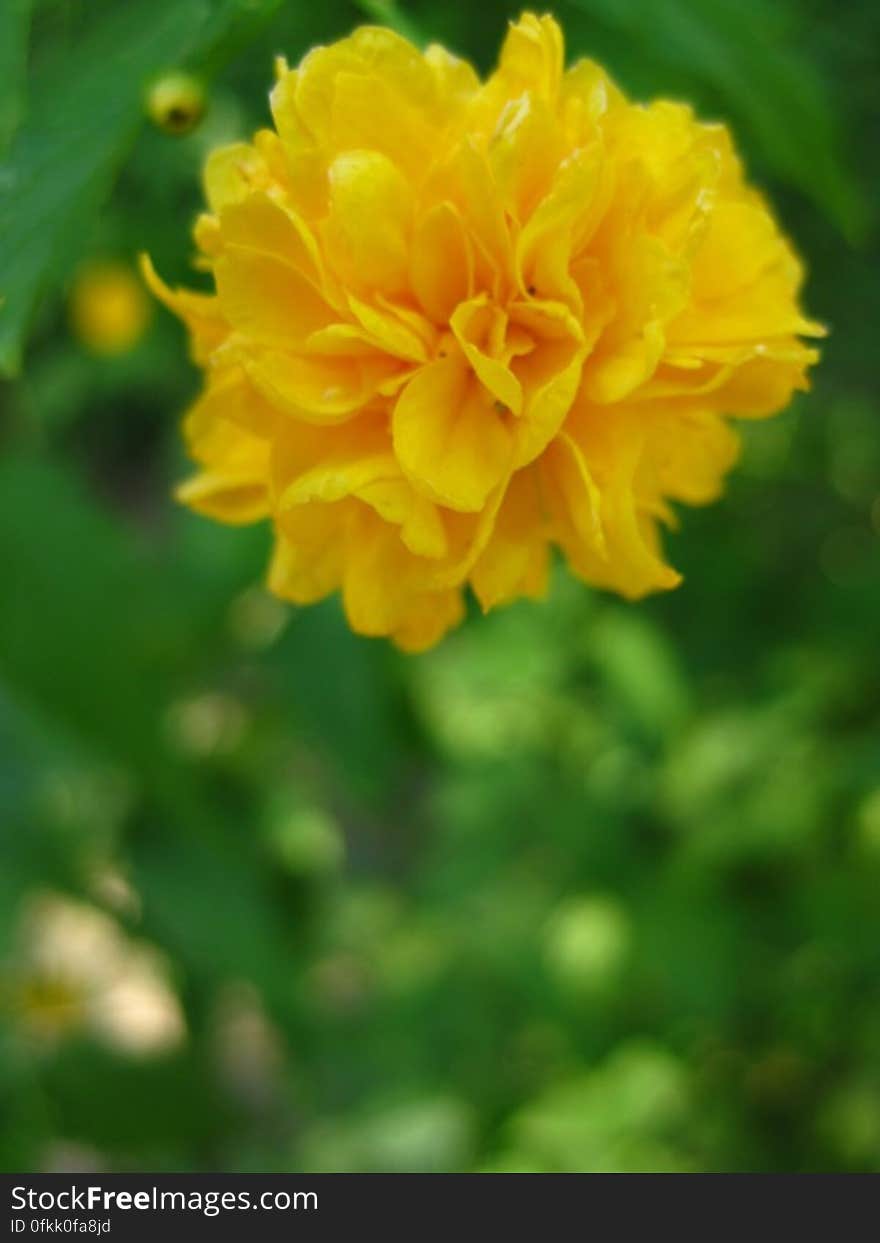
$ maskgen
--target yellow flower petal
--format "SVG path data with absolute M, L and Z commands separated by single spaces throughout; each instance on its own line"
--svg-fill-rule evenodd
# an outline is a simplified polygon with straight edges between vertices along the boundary
M 203 183 L 205 195 L 212 212 L 219 213 L 225 206 L 239 202 L 256 189 L 264 188 L 268 183 L 268 175 L 264 162 L 252 146 L 246 143 L 236 143 L 216 149 L 208 155 L 203 172 Z
M 457 360 L 449 358 L 429 363 L 411 379 L 398 398 L 393 415 L 393 443 L 395 452 L 404 472 L 420 490 L 439 503 L 456 510 L 475 511 L 483 506 L 489 494 L 509 469 L 512 452 L 512 435 L 503 418 L 494 408 L 491 400 L 471 381 Z
M 489 158 L 492 175 L 506 209 L 514 219 L 521 222 L 529 219 L 535 207 L 547 193 L 557 168 L 565 153 L 555 118 L 546 103 L 531 91 L 505 103 L 497 122 L 489 150 Z
M 572 529 L 577 544 L 592 551 L 603 560 L 607 560 L 607 549 L 602 523 L 601 494 L 588 466 L 581 448 L 572 436 L 563 431 L 541 459 L 541 471 L 544 482 L 542 493 L 555 522 Z
M 454 589 L 441 592 L 434 592 L 415 595 L 403 617 L 398 623 L 391 636 L 398 647 L 407 652 L 414 653 L 422 652 L 434 646 L 451 629 L 460 624 L 465 615 L 461 590 Z
M 491 307 L 485 295 L 457 306 L 450 320 L 450 325 L 467 359 L 478 378 L 485 387 L 502 406 L 518 415 L 522 412 L 523 396 L 521 384 L 507 365 L 492 354 L 496 354 L 502 346 L 506 323 L 506 315 L 499 320 L 499 313 Z M 491 338 L 497 327 L 500 338 L 493 342 Z
M 601 193 L 602 151 L 597 142 L 577 151 L 562 164 L 550 190 L 535 208 L 519 235 L 516 246 L 517 273 L 521 295 L 536 282 L 540 285 L 538 270 L 543 252 L 558 239 L 563 243 L 563 260 L 567 267 L 577 246 L 583 246 L 591 233 L 591 223 L 597 218 L 602 205 Z M 550 291 L 542 289 L 544 297 Z
M 417 171 L 431 154 L 431 120 L 440 105 L 436 73 L 414 47 L 392 31 L 376 27 L 363 27 L 333 46 L 317 48 L 306 56 L 297 74 L 294 96 L 297 118 L 313 138 L 334 152 L 361 148 L 381 152 L 403 168 Z
M 722 491 L 726 473 L 737 461 L 740 450 L 739 438 L 723 419 L 709 411 L 693 411 L 646 420 L 647 431 L 646 456 L 656 474 L 659 495 L 692 505 L 704 505 L 716 500 Z
M 292 267 L 326 298 L 327 295 L 327 276 L 317 242 L 304 220 L 291 210 L 287 210 L 263 193 L 252 193 L 220 210 L 219 227 L 224 244 L 241 247 L 273 257 Z
M 475 563 L 470 577 L 474 591 L 484 611 L 509 602 L 521 595 L 539 599 L 546 591 L 549 563 L 546 520 L 540 498 L 537 473 L 527 469 L 514 475 L 506 492 L 489 542 Z
M 321 599 L 341 586 L 344 572 L 348 531 L 352 523 L 356 502 L 349 501 L 333 505 L 318 503 L 289 509 L 277 520 L 277 534 L 268 576 L 268 588 L 280 597 L 303 606 Z
M 387 475 L 361 485 L 357 491 L 357 496 L 371 507 L 386 522 L 398 526 L 403 544 L 416 556 L 438 560 L 446 557 L 449 552 L 449 541 L 439 507 L 418 493 L 403 476 Z
M 363 507 L 357 512 L 350 539 L 357 545 L 357 556 L 350 556 L 346 562 L 343 585 L 343 603 L 352 628 L 361 633 L 376 636 L 389 635 L 404 623 L 415 599 L 424 594 L 426 587 L 425 574 L 418 561 L 402 544 L 396 529 L 384 523 L 373 510 Z
M 266 516 L 269 511 L 268 483 L 269 441 L 249 432 L 240 425 L 224 416 L 229 404 L 229 389 L 239 389 L 241 382 L 222 380 L 195 403 L 185 419 L 185 430 L 190 453 L 203 469 L 177 487 L 177 498 L 202 514 L 230 524 L 250 523 Z
M 451 121 L 460 118 L 479 89 L 479 78 L 471 65 L 466 61 L 454 55 L 438 44 L 430 44 L 425 50 L 424 59 L 430 70 L 435 83 L 441 123 L 448 126 Z
M 340 356 L 330 357 L 316 353 L 299 355 L 268 350 L 245 360 L 245 367 L 254 386 L 268 402 L 291 417 L 318 424 L 332 424 L 347 420 L 351 414 L 367 405 L 373 398 L 382 384 L 396 373 L 395 363 L 378 352 L 344 358 Z
M 516 427 L 516 451 L 514 465 L 517 469 L 533 460 L 542 452 L 561 428 L 578 390 L 586 347 L 578 324 L 563 304 L 534 301 L 527 303 L 514 303 L 511 308 L 512 319 L 519 326 L 529 332 L 535 342 L 535 349 L 515 362 L 515 371 L 525 393 L 524 412 Z
M 499 80 L 508 96 L 515 97 L 525 90 L 534 90 L 545 97 L 554 98 L 561 84 L 564 62 L 564 44 L 562 32 L 556 21 L 550 16 L 538 17 L 531 13 L 525 13 L 518 22 L 511 25 L 503 46 L 497 75 L 490 85 Z
M 257 345 L 266 346 L 294 347 L 311 333 L 331 322 L 334 317 L 332 309 L 309 281 L 293 266 L 272 255 L 241 246 L 227 246 L 214 267 L 220 307 L 232 327 Z
M 148 256 L 142 254 L 139 258 L 141 272 L 148 287 L 157 299 L 182 320 L 189 330 L 194 360 L 200 364 L 206 363 L 213 350 L 224 342 L 228 334 L 228 326 L 222 315 L 217 298 L 213 295 L 201 294 L 181 289 L 173 290 L 161 280 Z
M 313 501 L 332 502 L 344 499 L 377 482 L 399 477 L 399 469 L 380 428 L 371 420 L 358 420 L 339 431 L 313 466 L 296 474 L 277 496 L 276 503 L 281 511 Z
M 567 430 L 590 467 L 600 494 L 600 523 L 603 534 L 603 545 L 566 540 L 563 529 L 562 542 L 573 568 L 589 580 L 617 591 L 631 599 L 636 599 L 652 591 L 670 589 L 680 584 L 681 576 L 663 561 L 650 502 L 654 498 L 640 496 L 638 489 L 638 474 L 644 458 L 646 427 L 631 409 L 619 409 L 612 420 L 606 418 L 603 408 L 581 405 L 567 425 Z
M 204 469 L 178 485 L 175 491 L 177 499 L 202 515 L 230 525 L 247 525 L 266 517 L 270 513 L 265 485 L 262 479 L 255 479 L 252 472 L 239 479 L 235 474 Z
M 379 292 L 391 296 L 406 289 L 408 269 L 408 241 L 411 228 L 411 190 L 401 173 L 385 155 L 377 151 L 355 150 L 338 155 L 329 168 L 330 212 L 322 227 L 322 239 L 332 269 L 341 281 L 360 292 Z
M 459 213 L 449 201 L 443 201 L 429 210 L 416 226 L 410 256 L 410 280 L 413 291 L 425 312 L 436 324 L 447 323 L 457 305 L 471 295 L 474 277 L 474 259 L 472 247 Z
M 365 331 L 369 340 L 392 356 L 405 360 L 420 362 L 427 358 L 427 350 L 424 338 L 409 327 L 401 317 L 386 309 L 378 309 L 350 294 L 349 299 L 350 309 Z

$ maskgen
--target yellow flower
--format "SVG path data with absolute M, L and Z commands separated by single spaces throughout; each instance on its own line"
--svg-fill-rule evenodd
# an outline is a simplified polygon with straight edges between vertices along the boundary
M 276 537 L 269 586 L 300 605 L 340 589 L 351 627 L 415 651 L 430 646 L 462 616 L 467 585 L 485 608 L 544 590 L 551 547 L 559 547 L 578 577 L 634 598 L 681 581 L 661 555 L 657 525 L 671 520 L 670 501 L 702 504 L 716 498 L 739 445 L 726 416 L 761 417 L 782 409 L 817 356 L 798 337 L 822 333 L 797 306 L 802 267 L 758 192 L 748 186 L 724 126 L 699 123 L 685 104 L 631 104 L 598 65 L 583 59 L 565 71 L 562 32 L 552 18 L 526 14 L 508 32 L 497 71 L 482 84 L 469 65 L 435 45 L 422 53 L 388 29 L 368 28 L 308 54 L 296 70 L 281 62 L 271 100 L 275 128 L 210 155 L 204 174 L 209 211 L 195 224 L 202 264 L 214 274 L 215 295 L 168 289 L 145 264 L 153 289 L 189 326 L 195 360 L 206 370 L 205 390 L 185 420 L 186 442 L 200 470 L 179 492 L 194 509 L 230 523 L 270 517 Z
M 151 307 L 140 280 L 127 264 L 105 261 L 91 263 L 80 270 L 73 283 L 69 306 L 72 332 L 88 350 L 99 355 L 115 355 L 127 352 L 139 341 L 149 321 Z

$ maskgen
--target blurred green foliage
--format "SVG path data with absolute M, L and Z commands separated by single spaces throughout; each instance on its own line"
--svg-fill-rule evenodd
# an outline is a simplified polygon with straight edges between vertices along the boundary
M 432 654 L 411 658 L 350 634 L 335 603 L 290 613 L 262 593 L 265 532 L 220 529 L 173 506 L 168 489 L 182 469 L 176 417 L 197 386 L 176 325 L 158 314 L 141 345 L 119 358 L 93 358 L 69 335 L 64 292 L 77 263 L 150 249 L 164 274 L 184 279 L 204 151 L 264 123 L 272 57 L 341 36 L 369 12 L 491 64 L 512 4 L 303 4 L 265 0 L 8 1 L 0 10 L 0 292 L 0 364 L 19 378 L 4 388 L 0 501 L 0 1167 L 222 1170 L 880 1170 L 880 455 L 875 102 L 880 9 L 815 0 L 571 0 L 558 6 L 572 53 L 597 55 L 636 96 L 685 95 L 706 115 L 730 117 L 757 182 L 767 185 L 811 267 L 808 308 L 834 327 L 813 393 L 776 421 L 748 429 L 746 456 L 722 504 L 685 515 L 672 552 L 687 581 L 678 592 L 634 607 L 588 591 L 559 572 L 549 601 L 474 619 Z M 141 123 L 143 87 L 162 68 L 188 68 L 208 80 L 211 106 L 200 129 L 177 140 Z

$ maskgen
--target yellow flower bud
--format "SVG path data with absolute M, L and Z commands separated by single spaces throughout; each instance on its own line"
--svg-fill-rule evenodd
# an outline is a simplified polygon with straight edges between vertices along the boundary
M 196 127 L 203 117 L 205 109 L 205 92 L 203 86 L 196 78 L 184 73 L 176 72 L 166 75 L 154 82 L 147 95 L 146 107 L 149 117 L 157 127 L 168 133 L 176 135 L 186 134 Z
M 89 263 L 80 270 L 74 281 L 69 304 L 71 327 L 74 335 L 91 352 L 102 355 L 117 355 L 131 350 L 142 336 L 151 315 L 151 308 L 142 284 L 129 266 L 118 262 Z

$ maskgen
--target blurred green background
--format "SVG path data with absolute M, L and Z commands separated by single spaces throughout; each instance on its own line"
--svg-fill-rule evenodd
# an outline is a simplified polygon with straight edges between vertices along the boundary
M 84 260 L 124 261 L 147 248 L 166 278 L 186 281 L 204 152 L 266 123 L 272 54 L 291 59 L 366 20 L 386 18 L 490 66 L 515 5 L 268 0 L 3 0 L 0 10 L 0 253 L 2 404 L 0 503 L 0 1169 L 245 1170 L 880 1170 L 880 307 L 876 218 L 879 6 L 811 0 L 569 0 L 556 6 L 572 55 L 597 56 L 635 97 L 685 96 L 706 116 L 730 119 L 755 181 L 767 187 L 810 267 L 807 307 L 833 327 L 812 393 L 775 421 L 748 427 L 745 458 L 721 504 L 685 513 L 668 546 L 687 579 L 680 591 L 633 607 L 556 575 L 550 601 L 474 618 L 433 653 L 412 658 L 348 633 L 336 601 L 298 613 L 263 594 L 266 531 L 223 529 L 175 507 L 169 489 L 184 471 L 177 417 L 198 387 L 178 325 L 157 308 L 136 346 L 111 357 L 91 353 L 71 329 L 69 295 Z M 157 71 L 182 67 L 206 77 L 208 113 L 191 135 L 172 138 L 143 119 L 143 86 Z

